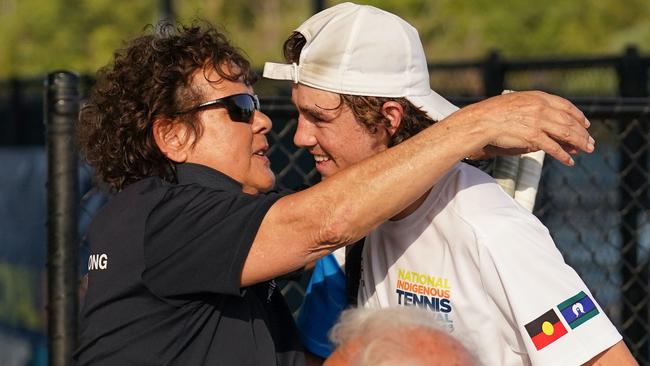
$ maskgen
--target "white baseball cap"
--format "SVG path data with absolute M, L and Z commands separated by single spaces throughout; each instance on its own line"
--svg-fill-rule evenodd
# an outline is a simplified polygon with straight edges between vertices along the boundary
M 319 89 L 342 94 L 383 97 L 404 97 L 427 113 L 434 120 L 441 120 L 459 109 L 430 88 L 427 64 L 422 45 L 417 30 L 398 16 L 371 6 L 343 3 L 317 13 L 295 30 L 305 36 L 306 42 L 301 52 L 298 64 L 265 63 L 263 76 L 270 79 L 289 80 Z

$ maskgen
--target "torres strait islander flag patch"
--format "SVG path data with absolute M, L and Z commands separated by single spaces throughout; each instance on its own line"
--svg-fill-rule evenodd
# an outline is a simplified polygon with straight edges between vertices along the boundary
M 524 326 L 537 350 L 540 350 L 552 343 L 567 333 L 567 330 L 560 320 L 555 311 L 551 309 L 539 317 Z
M 591 298 L 585 293 L 582 291 L 576 295 L 559 304 L 558 308 L 564 318 L 569 326 L 574 329 L 598 314 L 599 312 Z

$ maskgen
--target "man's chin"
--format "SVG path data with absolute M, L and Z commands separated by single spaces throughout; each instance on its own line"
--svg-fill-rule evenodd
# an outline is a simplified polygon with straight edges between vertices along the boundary
M 323 181 L 335 174 L 336 173 L 331 173 L 330 171 L 323 169 L 318 169 L 318 168 L 316 169 L 320 177 L 320 180 Z

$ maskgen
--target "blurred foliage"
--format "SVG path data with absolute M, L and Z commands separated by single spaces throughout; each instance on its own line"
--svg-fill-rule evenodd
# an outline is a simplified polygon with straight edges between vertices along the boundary
M 532 2 L 528 0 L 504 0 L 497 2 L 485 0 L 377 0 L 358 2 L 374 5 L 402 16 L 418 28 L 430 61 L 482 58 L 491 49 L 500 49 L 505 57 L 517 57 L 587 55 L 620 53 L 626 44 L 637 44 L 644 53 L 650 50 L 650 0 L 547 0 L 543 2 Z M 155 23 L 160 15 L 161 1 L 151 0 L 0 0 L 0 78 L 11 76 L 39 76 L 48 71 L 63 68 L 89 73 L 110 62 L 113 51 L 123 46 L 124 41 L 141 33 L 147 25 Z M 186 23 L 198 18 L 222 25 L 231 39 L 243 49 L 258 67 L 268 60 L 281 60 L 281 46 L 286 36 L 313 12 L 313 0 L 176 0 L 173 5 L 177 20 Z M 324 1 L 328 7 L 341 1 Z
M 650 52 L 650 0 L 546 0 L 542 2 L 523 0 L 503 0 L 496 2 L 489 0 L 376 0 L 368 3 L 396 13 L 411 22 L 419 31 L 429 58 L 435 60 L 483 57 L 489 49 L 500 49 L 505 57 L 520 57 L 570 55 L 589 55 L 609 53 L 620 53 L 626 44 L 638 44 L 643 51 Z
M 138 1 L 93 0 L 89 1 L 61 0 L 0 0 L 0 77 L 12 75 L 24 76 L 41 75 L 48 71 L 64 68 L 86 72 L 95 70 L 109 61 L 114 50 L 122 45 L 123 40 L 138 34 L 145 24 L 154 22 L 156 18 L 156 8 L 151 6 L 150 2 Z
M 38 272 L 10 263 L 4 261 L 0 261 L 0 306 L 0 324 L 5 324 L 15 326 L 19 326 L 32 331 L 40 331 L 43 329 L 42 317 L 42 301 L 39 297 L 40 292 L 39 280 L 40 280 Z
M 285 39 L 301 22 L 309 17 L 313 11 L 313 1 L 276 0 L 184 0 L 175 2 L 177 22 L 188 23 L 195 19 L 205 19 L 222 26 L 228 37 L 248 55 L 254 66 L 261 68 L 264 62 L 273 60 L 278 61 L 282 60 L 281 48 Z

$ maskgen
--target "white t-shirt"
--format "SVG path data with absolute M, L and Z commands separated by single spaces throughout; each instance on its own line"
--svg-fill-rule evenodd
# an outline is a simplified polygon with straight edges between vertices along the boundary
M 575 271 L 565 263 L 546 229 L 538 219 L 519 205 L 498 186 L 493 179 L 479 170 L 465 164 L 458 164 L 432 188 L 425 201 L 414 213 L 399 221 L 388 221 L 368 235 L 364 244 L 361 281 L 359 292 L 359 305 L 370 307 L 385 307 L 416 304 L 436 313 L 436 318 L 471 350 L 486 365 L 580 365 L 618 342 L 622 338 Z

